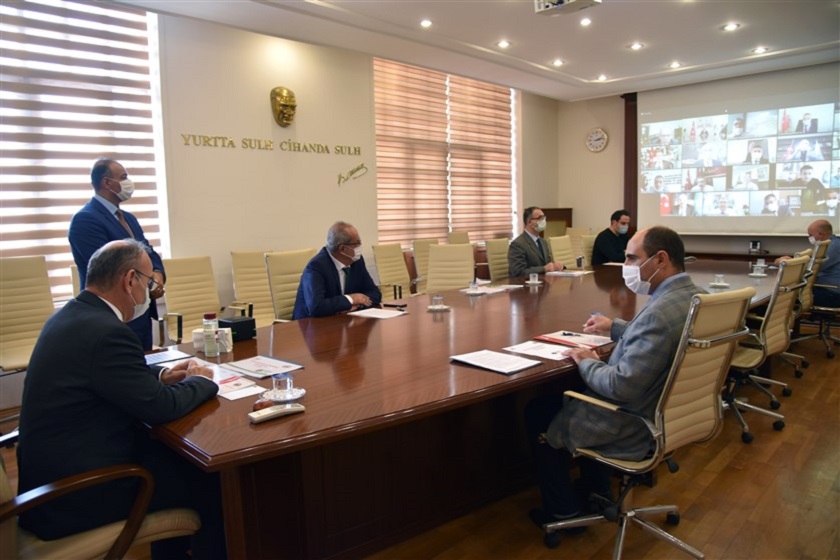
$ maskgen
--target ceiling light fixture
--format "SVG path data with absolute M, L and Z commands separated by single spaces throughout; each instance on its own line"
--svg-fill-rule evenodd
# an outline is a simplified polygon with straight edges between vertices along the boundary
M 632 44 L 628 45 L 628 48 L 632 50 L 639 50 L 643 48 L 644 46 L 642 43 L 638 42 L 633 42 Z
M 672 61 L 668 66 L 669 68 L 674 69 L 680 68 L 682 65 L 681 63 L 677 61 Z
M 729 22 L 731 23 L 728 23 L 722 27 L 722 30 L 727 31 L 732 31 L 736 30 L 740 28 L 740 24 L 733 22 Z
M 565 62 L 561 59 L 557 58 L 558 59 L 553 60 L 551 64 L 555 67 L 559 67 L 563 65 L 564 63 Z
M 768 47 L 760 46 L 752 50 L 753 53 L 758 54 L 763 54 L 769 51 Z
M 497 44 L 497 46 L 503 49 L 510 47 L 510 42 L 506 40 L 500 40 Z
M 425 19 L 420 22 L 420 26 L 424 28 L 428 28 L 432 26 L 432 21 L 428 19 Z
M 589 26 L 592 22 L 593 21 L 589 18 L 582 18 L 580 21 L 580 25 L 584 27 L 585 27 Z
M 607 76 L 603 74 L 602 73 L 599 77 L 598 75 L 598 81 L 602 81 L 602 82 L 607 80 Z

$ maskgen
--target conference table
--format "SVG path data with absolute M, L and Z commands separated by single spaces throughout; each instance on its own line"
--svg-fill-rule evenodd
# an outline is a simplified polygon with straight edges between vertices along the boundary
M 451 361 L 449 356 L 487 349 L 496 351 L 557 330 L 579 331 L 592 312 L 630 320 L 648 298 L 631 293 L 624 285 L 619 266 L 601 266 L 592 273 L 576 277 L 544 277 L 540 286 L 523 286 L 525 279 L 509 279 L 522 287 L 493 295 L 471 296 L 457 290 L 443 293 L 449 311 L 429 311 L 429 294 L 404 299 L 406 314 L 388 320 L 345 315 L 299 320 L 259 329 L 255 339 L 235 343 L 233 352 L 220 355 L 220 363 L 264 354 L 304 365 L 295 374 L 295 385 L 305 389 L 305 412 L 254 425 L 247 418 L 256 396 L 237 400 L 213 399 L 179 420 L 152 428 L 152 434 L 205 471 L 220 473 L 228 550 L 230 558 L 354 558 L 373 552 L 533 484 L 533 466 L 522 422 L 522 408 L 534 396 L 581 386 L 573 360 L 540 360 L 541 364 L 509 376 Z M 768 295 L 773 278 L 748 279 L 746 263 L 695 262 L 687 269 L 704 289 L 714 274 L 725 273 L 735 289 L 740 282 L 762 288 L 760 294 Z M 600 349 L 605 357 L 612 348 L 610 344 Z M 258 382 L 269 389 L 270 379 Z

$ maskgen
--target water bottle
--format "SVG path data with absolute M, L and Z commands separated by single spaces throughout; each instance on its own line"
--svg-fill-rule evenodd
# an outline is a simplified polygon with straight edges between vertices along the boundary
M 204 349 L 204 353 L 206 357 L 217 357 L 219 354 L 219 349 L 216 337 L 216 333 L 218 329 L 218 321 L 215 313 L 205 313 L 203 317 L 203 327 Z

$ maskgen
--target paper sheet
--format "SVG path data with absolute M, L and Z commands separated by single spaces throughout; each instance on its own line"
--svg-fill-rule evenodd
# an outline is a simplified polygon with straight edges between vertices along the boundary
M 546 359 L 556 360 L 560 360 L 564 359 L 572 348 L 564 346 L 560 346 L 553 344 L 535 341 L 528 341 L 516 345 L 504 348 L 504 350 L 521 354 L 525 354 L 535 356 Z
M 507 374 L 512 374 L 537 365 L 541 365 L 541 362 L 512 355 L 488 350 L 483 350 L 449 357 L 450 359 L 462 362 L 500 373 Z

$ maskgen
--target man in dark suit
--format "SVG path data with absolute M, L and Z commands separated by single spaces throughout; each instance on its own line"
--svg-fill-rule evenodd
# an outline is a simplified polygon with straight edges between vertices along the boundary
M 798 122 L 796 127 L 795 132 L 800 133 L 816 133 L 818 130 L 818 119 L 812 119 L 810 113 L 805 113 L 802 118 Z
M 326 246 L 315 256 L 311 259 L 303 271 L 294 306 L 293 319 L 328 316 L 343 312 L 351 311 L 380 305 L 381 293 L 368 272 L 361 251 L 361 241 L 357 229 L 350 224 L 343 222 L 337 222 L 329 229 Z
M 510 245 L 508 251 L 509 277 L 525 276 L 535 273 L 542 273 L 563 270 L 564 264 L 553 262 L 551 251 L 546 241 L 538 235 L 546 229 L 546 214 L 538 207 L 529 207 L 523 212 L 524 230 Z
M 703 291 L 693 284 L 684 267 L 684 246 L 678 234 L 669 228 L 657 226 L 636 233 L 627 245 L 623 274 L 627 288 L 639 295 L 652 295 L 645 306 L 630 322 L 619 319 L 612 320 L 600 315 L 592 316 L 584 326 L 584 332 L 608 336 L 617 343 L 607 362 L 602 362 L 593 349 L 575 348 L 568 353 L 577 364 L 580 375 L 587 387 L 586 393 L 644 415 L 651 420 L 676 352 L 693 295 Z M 547 395 L 533 399 L 526 409 L 526 426 L 535 451 L 543 508 L 531 511 L 531 520 L 540 525 L 556 520 L 576 516 L 583 506 L 576 495 L 570 473 L 572 451 L 579 447 L 593 448 L 610 457 L 629 460 L 642 460 L 651 450 L 651 436 L 644 424 L 577 400 L 564 405 L 562 395 Z M 610 495 L 609 471 L 585 461 L 581 465 L 586 489 L 602 495 Z
M 93 254 L 89 264 L 87 287 L 46 322 L 32 353 L 24 384 L 18 449 L 19 493 L 88 470 L 124 464 L 141 464 L 154 475 L 155 485 L 150 511 L 176 507 L 193 507 L 202 517 L 202 528 L 192 541 L 193 558 L 224 556 L 224 535 L 217 479 L 201 472 L 150 437 L 140 423 L 159 424 L 177 419 L 216 395 L 219 387 L 212 381 L 212 371 L 188 361 L 169 368 L 147 367 L 140 343 L 126 322 L 145 311 L 153 285 L 152 264 L 143 244 L 131 239 L 108 243 Z M 54 539 L 126 518 L 136 493 L 136 483 L 126 479 L 87 489 L 30 510 L 20 517 L 20 525 L 44 540 Z M 184 551 L 189 543 L 162 541 L 153 545 L 153 556 L 170 555 L 174 545 Z
M 134 185 L 124 167 L 113 159 L 102 158 L 95 162 L 91 172 L 91 180 L 94 190 L 94 196 L 71 220 L 68 236 L 74 260 L 79 272 L 80 286 L 83 290 L 86 285 L 88 262 L 95 251 L 110 241 L 128 238 L 136 239 L 148 248 L 153 267 L 152 275 L 156 283 L 156 288 L 150 295 L 154 301 L 164 294 L 165 273 L 161 257 L 151 248 L 138 221 L 134 215 L 120 209 L 120 203 L 130 199 L 134 191 Z M 139 338 L 144 349 L 149 350 L 152 346 L 152 333 L 151 324 L 152 318 L 157 318 L 157 307 L 152 301 L 149 311 L 131 321 L 129 325 Z

